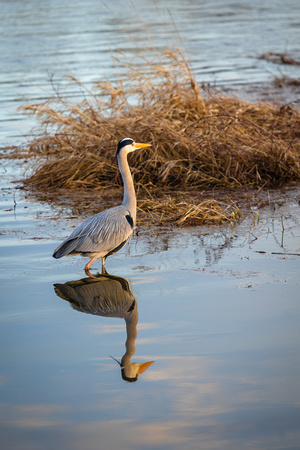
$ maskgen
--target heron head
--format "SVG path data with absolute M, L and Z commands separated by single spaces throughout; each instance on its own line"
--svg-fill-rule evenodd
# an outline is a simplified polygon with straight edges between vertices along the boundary
M 125 138 L 121 140 L 120 140 L 117 147 L 117 151 L 116 156 L 118 156 L 121 151 L 126 151 L 126 153 L 129 153 L 139 149 L 144 148 L 151 146 L 151 144 L 138 143 L 134 142 L 134 140 L 130 138 Z
M 131 363 L 130 358 L 127 357 L 129 356 L 124 355 L 121 362 L 118 361 L 118 360 L 111 356 L 111 358 L 117 362 L 120 365 L 121 369 L 121 373 L 123 380 L 130 382 L 136 382 L 140 375 L 146 371 L 150 365 L 154 363 L 156 361 L 151 361 L 143 363 Z
M 131 382 L 136 382 L 141 374 L 145 372 L 148 368 L 150 365 L 154 363 L 154 361 L 151 361 L 143 363 L 132 363 L 129 361 L 123 365 L 121 365 L 121 372 L 122 378 L 124 381 Z M 122 358 L 122 362 L 123 360 L 125 358 Z

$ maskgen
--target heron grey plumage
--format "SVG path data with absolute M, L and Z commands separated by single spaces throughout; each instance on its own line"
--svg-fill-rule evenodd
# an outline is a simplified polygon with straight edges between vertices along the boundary
M 57 259 L 66 256 L 82 255 L 91 258 L 85 267 L 85 273 L 90 277 L 94 278 L 89 269 L 94 260 L 102 257 L 102 273 L 106 273 L 105 266 L 105 259 L 123 248 L 131 235 L 136 221 L 136 196 L 132 177 L 127 160 L 127 154 L 141 148 L 149 147 L 150 144 L 135 143 L 131 138 L 126 138 L 119 141 L 116 155 L 124 186 L 124 194 L 123 201 L 121 205 L 103 211 L 86 220 L 75 229 L 71 234 L 54 252 L 53 257 Z

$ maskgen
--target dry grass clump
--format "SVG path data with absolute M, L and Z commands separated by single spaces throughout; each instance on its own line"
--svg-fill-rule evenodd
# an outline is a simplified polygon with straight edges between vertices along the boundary
M 124 59 L 127 72 L 115 83 L 100 80 L 89 92 L 76 78 L 68 77 L 69 81 L 75 83 L 82 91 L 84 98 L 79 104 L 75 104 L 54 88 L 54 97 L 43 103 L 23 106 L 24 111 L 37 117 L 41 124 L 40 135 L 32 140 L 21 153 L 37 158 L 33 172 L 24 182 L 26 187 L 47 191 L 74 190 L 97 190 L 101 194 L 110 190 L 113 184 L 121 185 L 121 179 L 115 177 L 116 170 L 111 164 L 118 140 L 129 136 L 137 141 L 152 143 L 151 149 L 134 153 L 130 163 L 140 198 L 150 192 L 162 195 L 165 188 L 185 191 L 189 193 L 205 187 L 281 186 L 285 183 L 300 180 L 300 112 L 291 106 L 278 106 L 264 103 L 252 104 L 234 98 L 213 93 L 206 89 L 203 97 L 183 53 L 178 48 L 159 54 L 155 52 L 155 60 L 140 58 L 138 65 Z M 163 209 L 158 205 L 151 207 L 157 216 L 178 223 L 200 221 L 205 221 L 208 207 L 219 218 L 216 204 L 182 204 L 186 211 L 180 217 L 166 198 L 161 202 Z
M 174 201 L 174 197 L 169 196 L 158 201 L 149 200 L 147 199 L 139 202 L 139 209 L 147 220 L 148 221 L 149 216 L 152 222 L 157 224 L 188 225 L 215 224 L 220 224 L 225 222 L 234 224 L 242 217 L 242 213 L 237 206 L 233 204 L 229 204 L 211 199 L 197 201 L 194 199 L 189 199 L 186 201 Z

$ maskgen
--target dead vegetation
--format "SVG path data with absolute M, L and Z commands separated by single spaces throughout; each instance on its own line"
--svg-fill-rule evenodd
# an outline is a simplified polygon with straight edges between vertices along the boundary
M 139 203 L 139 208 L 144 217 L 150 217 L 154 223 L 161 225 L 165 224 L 180 225 L 196 225 L 209 223 L 214 224 L 220 224 L 225 222 L 234 224 L 241 218 L 243 214 L 235 204 L 231 203 L 228 204 L 214 199 L 202 200 L 189 199 L 185 201 L 174 201 L 174 197 L 168 196 L 159 201 L 147 200 L 149 199 L 144 200 Z
M 300 61 L 296 60 L 290 55 L 286 53 L 271 52 L 267 52 L 259 56 L 259 59 L 263 59 L 269 62 L 276 64 L 277 64 L 300 65 Z
M 128 136 L 138 141 L 152 143 L 152 148 L 134 154 L 129 160 L 138 193 L 140 211 L 159 223 L 189 224 L 237 220 L 241 213 L 233 204 L 198 198 L 189 200 L 190 194 L 195 194 L 204 188 L 247 188 L 277 187 L 300 179 L 300 112 L 291 105 L 283 106 L 264 103 L 252 104 L 212 92 L 204 85 L 201 92 L 182 52 L 178 48 L 159 54 L 155 52 L 155 60 L 139 58 L 138 65 L 123 58 L 122 64 L 127 70 L 118 82 L 98 81 L 90 91 L 72 76 L 67 79 L 81 88 L 84 98 L 79 104 L 75 104 L 54 87 L 54 96 L 43 103 L 23 106 L 24 113 L 36 115 L 41 125 L 40 134 L 23 148 L 14 148 L 10 154 L 35 159 L 34 169 L 24 181 L 24 186 L 32 190 L 57 193 L 67 190 L 71 199 L 73 192 L 92 191 L 104 198 L 119 185 L 119 202 L 121 197 L 122 182 L 111 163 L 118 140 Z M 170 193 L 179 190 L 185 193 L 186 198 L 180 201 Z
M 300 79 L 291 78 L 286 76 L 282 77 L 275 77 L 274 79 L 274 83 L 276 87 L 282 88 L 286 86 L 300 86 Z

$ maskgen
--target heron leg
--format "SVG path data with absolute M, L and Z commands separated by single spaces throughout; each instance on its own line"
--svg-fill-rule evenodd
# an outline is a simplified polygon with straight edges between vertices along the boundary
M 95 276 L 91 274 L 89 269 L 92 263 L 95 261 L 96 257 L 94 257 L 86 264 L 85 269 L 85 271 L 86 275 L 92 278 L 96 278 Z
M 105 257 L 102 257 L 102 275 L 108 274 L 107 273 L 107 272 L 105 268 Z

